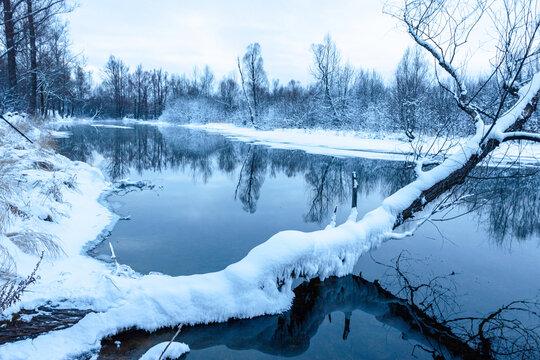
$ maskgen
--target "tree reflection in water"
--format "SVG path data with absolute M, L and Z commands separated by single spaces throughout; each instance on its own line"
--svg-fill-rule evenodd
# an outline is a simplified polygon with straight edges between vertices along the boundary
M 184 341 L 196 350 L 224 344 L 232 349 L 255 349 L 268 354 L 293 356 L 304 353 L 309 347 L 311 339 L 328 315 L 337 311 L 345 314 L 342 336 L 346 340 L 351 330 L 351 313 L 361 311 L 375 316 L 379 322 L 397 329 L 435 357 L 498 358 L 538 358 L 538 337 L 533 333 L 539 329 L 527 327 L 518 313 L 534 315 L 537 310 L 537 302 L 518 301 L 484 316 L 457 316 L 441 305 L 451 303 L 448 297 L 455 289 L 448 284 L 441 286 L 442 277 L 420 280 L 410 276 L 395 263 L 398 288 L 388 286 L 389 293 L 378 283 L 354 276 L 304 284 L 296 289 L 297 295 L 291 311 L 281 315 L 205 326 L 186 327 L 177 341 Z M 75 126 L 69 129 L 74 134 L 69 139 L 58 139 L 60 151 L 73 159 L 91 162 L 105 158 L 105 171 L 112 180 L 147 171 L 179 170 L 192 175 L 193 179 L 209 182 L 216 173 L 224 173 L 234 178 L 237 185 L 234 195 L 247 213 L 255 213 L 265 179 L 279 175 L 304 177 L 307 197 L 304 221 L 320 223 L 328 217 L 335 205 L 351 198 L 351 174 L 354 170 L 358 175 L 359 191 L 361 195 L 376 193 L 384 197 L 412 180 L 415 174 L 407 163 L 355 158 L 339 158 L 306 154 L 302 151 L 272 149 L 229 140 L 224 137 L 175 127 L 136 126 L 132 129 L 99 129 L 88 126 Z M 449 205 L 435 215 L 433 221 L 449 219 L 472 211 L 497 244 L 503 244 L 506 239 L 527 239 L 540 235 L 540 223 L 537 216 L 540 205 L 539 193 L 540 177 L 536 168 L 511 168 L 479 167 L 448 198 Z M 175 330 L 163 330 L 151 335 L 132 331 L 116 336 L 122 343 L 122 356 L 111 342 L 106 342 L 102 354 L 104 358 L 131 358 L 141 354 L 155 343 L 169 340 Z
M 331 277 L 322 282 L 316 278 L 295 288 L 295 296 L 291 310 L 281 315 L 260 317 L 250 320 L 234 320 L 224 323 L 184 327 L 175 341 L 186 342 L 193 351 L 224 345 L 233 350 L 256 350 L 262 353 L 286 357 L 299 356 L 309 349 L 311 340 L 325 320 L 334 313 L 341 312 L 345 315 L 342 338 L 345 342 L 349 334 L 352 312 L 359 311 L 371 315 L 382 325 L 397 329 L 414 348 L 427 352 L 435 359 L 498 359 L 507 358 L 536 359 L 540 354 L 538 348 L 540 337 L 538 326 L 540 305 L 534 302 L 516 301 L 483 316 L 465 317 L 446 316 L 441 310 L 449 299 L 455 296 L 455 289 L 448 285 L 448 276 L 438 276 L 419 282 L 413 282 L 403 270 L 401 254 L 393 268 L 402 287 L 394 294 L 386 289 L 377 281 L 371 282 L 360 276 L 351 275 L 340 278 Z M 151 334 L 136 330 L 127 331 L 104 341 L 99 359 L 137 358 L 155 344 L 170 340 L 177 329 L 163 329 Z M 529 323 L 518 320 L 524 315 L 529 316 Z M 115 341 L 121 341 L 121 348 L 115 347 Z
M 132 171 L 140 174 L 148 170 L 157 172 L 167 169 L 189 170 L 194 178 L 208 183 L 216 170 L 237 177 L 237 187 L 234 195 L 241 203 L 246 212 L 255 213 L 265 178 L 281 173 L 288 177 L 304 175 L 308 198 L 304 221 L 320 223 L 327 218 L 335 205 L 351 197 L 351 174 L 354 170 L 358 174 L 359 192 L 364 195 L 375 193 L 386 196 L 413 180 L 414 172 L 407 163 L 357 158 L 337 158 L 313 155 L 297 150 L 278 150 L 229 140 L 222 136 L 175 127 L 160 128 L 152 126 L 134 125 L 133 129 L 103 128 L 79 125 L 68 128 L 73 135 L 66 139 L 57 139 L 60 151 L 73 159 L 92 163 L 102 156 L 106 159 L 104 170 L 112 180 L 124 178 Z M 453 206 L 434 220 L 450 219 L 456 216 L 456 208 L 477 214 L 496 242 L 501 243 L 510 236 L 525 239 L 540 234 L 540 220 L 537 215 L 540 208 L 540 197 L 538 192 L 540 177 L 536 168 L 519 168 L 479 167 L 462 186 L 458 187 L 450 199 Z

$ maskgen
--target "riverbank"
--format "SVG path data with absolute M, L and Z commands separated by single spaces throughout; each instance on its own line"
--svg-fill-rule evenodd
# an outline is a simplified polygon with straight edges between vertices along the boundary
M 0 128 L 3 140 L 0 146 L 3 192 L 2 200 L 3 220 L 0 236 L 0 243 L 2 251 L 4 280 L 18 281 L 32 273 L 43 253 L 43 258 L 37 270 L 37 279 L 22 295 L 21 300 L 3 312 L 4 319 L 22 308 L 31 309 L 49 302 L 62 307 L 100 309 L 101 294 L 95 291 L 108 282 L 103 277 L 111 271 L 111 267 L 86 255 L 84 249 L 90 243 L 97 240 L 105 229 L 112 228 L 117 218 L 103 203 L 103 194 L 111 187 L 100 171 L 82 162 L 74 162 L 55 152 L 49 133 L 32 126 L 22 116 L 9 116 L 9 120 L 19 127 L 23 128 L 34 144 L 30 143 L 3 124 Z
M 0 251 L 1 259 L 0 298 L 3 309 L 0 320 L 0 327 L 6 326 L 8 321 L 32 322 L 33 318 L 44 313 L 42 306 L 57 311 L 64 309 L 94 313 L 106 312 L 118 306 L 132 304 L 128 299 L 131 291 L 137 293 L 136 299 L 143 302 L 152 297 L 136 291 L 139 275 L 126 266 L 112 261 L 108 263 L 94 259 L 87 254 L 88 248 L 103 239 L 116 223 L 118 216 L 112 213 L 106 205 L 106 198 L 114 189 L 99 170 L 83 162 L 72 161 L 55 152 L 51 132 L 34 126 L 25 116 L 6 114 L 7 121 L 27 135 L 28 140 L 21 136 L 4 121 L 0 126 L 0 203 L 2 212 L 0 218 Z M 93 358 L 104 336 L 102 324 L 87 316 L 74 328 L 68 328 L 70 335 L 66 336 L 60 331 L 52 331 L 45 335 L 0 345 L 0 359 L 43 359 L 78 358 L 82 353 Z M 174 343 L 167 349 L 167 354 L 177 357 L 190 349 L 186 344 Z M 167 343 L 148 350 L 145 359 L 156 359 L 162 352 Z M 109 324 L 108 333 L 115 333 L 123 328 L 122 321 L 117 320 Z M 119 183 L 118 188 L 124 188 L 131 183 L 126 181 Z M 121 289 L 117 284 L 124 279 L 128 280 Z M 20 286 L 24 282 L 27 287 L 21 293 Z
M 248 127 L 241 127 L 227 123 L 209 123 L 207 124 L 193 124 L 179 125 L 187 128 L 220 134 L 232 139 L 275 148 L 303 150 L 309 153 L 342 157 L 359 157 L 372 159 L 401 161 L 412 160 L 415 153 L 449 156 L 458 152 L 462 151 L 467 139 L 454 137 L 444 138 L 426 137 L 409 143 L 403 134 L 394 133 L 376 134 L 366 132 L 313 129 L 285 129 L 261 130 Z M 495 166 L 503 164 L 540 165 L 540 144 L 527 142 L 502 143 L 499 148 L 491 154 L 491 163 Z

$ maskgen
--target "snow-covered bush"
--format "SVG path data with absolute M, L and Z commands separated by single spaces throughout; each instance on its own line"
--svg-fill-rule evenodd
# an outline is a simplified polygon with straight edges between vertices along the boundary
M 29 118 L 23 114 L 8 113 L 3 116 L 6 121 L 0 119 L 0 312 L 17 301 L 27 286 L 34 282 L 39 258 L 53 259 L 63 256 L 64 252 L 57 238 L 39 229 L 39 224 L 53 222 L 67 213 L 70 205 L 63 203 L 63 191 L 75 189 L 76 185 L 74 175 L 60 171 L 57 161 L 57 157 L 52 150 L 52 138 L 48 131 L 41 130 L 34 126 Z M 29 275 L 20 273 L 13 256 L 15 252 L 32 256 L 34 269 Z M 8 122 L 28 137 L 32 143 L 19 134 Z

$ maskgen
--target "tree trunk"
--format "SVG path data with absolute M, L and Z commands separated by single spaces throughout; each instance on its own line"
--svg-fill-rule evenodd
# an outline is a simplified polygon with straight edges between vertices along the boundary
M 29 33 L 30 55 L 30 91 L 29 112 L 32 116 L 36 114 L 37 106 L 37 72 L 36 74 L 37 66 L 37 50 L 36 43 L 35 26 L 32 5 L 32 0 L 26 0 L 27 8 L 28 21 Z
M 3 0 L 4 12 L 4 29 L 6 42 L 8 82 L 11 91 L 15 91 L 17 85 L 15 49 L 15 35 L 13 19 L 13 11 L 11 7 L 11 0 Z

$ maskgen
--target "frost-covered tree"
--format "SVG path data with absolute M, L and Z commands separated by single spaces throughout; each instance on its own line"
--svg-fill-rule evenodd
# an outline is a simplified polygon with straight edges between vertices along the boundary
M 250 115 L 252 124 L 255 124 L 256 120 L 260 115 L 262 108 L 263 97 L 268 93 L 268 79 L 263 64 L 263 60 L 261 52 L 261 46 L 257 43 L 253 43 L 247 46 L 246 52 L 242 58 L 242 62 L 238 61 L 238 65 L 243 91 L 250 110 Z
M 122 60 L 118 59 L 111 55 L 104 68 L 105 84 L 113 101 L 116 117 L 120 118 L 124 116 L 126 112 L 126 97 L 128 81 L 128 74 L 129 68 Z
M 334 91 L 340 70 L 341 56 L 339 51 L 336 46 L 335 42 L 331 39 L 330 35 L 326 35 L 322 43 L 312 45 L 313 58 L 314 64 L 312 69 L 312 73 L 318 84 L 323 95 L 324 106 L 331 115 L 332 117 L 332 124 L 338 126 L 340 119 L 336 105 L 336 100 L 334 95 Z
M 219 84 L 219 97 L 222 104 L 224 105 L 227 112 L 232 112 L 237 108 L 238 104 L 238 99 L 240 90 L 238 84 L 233 76 L 229 76 L 222 79 Z
M 407 49 L 398 65 L 395 75 L 394 85 L 392 91 L 392 109 L 400 128 L 404 131 L 409 140 L 416 139 L 414 134 L 419 126 L 423 126 L 426 124 L 420 124 L 421 118 L 426 115 L 421 111 L 425 110 L 425 104 L 429 94 L 430 83 L 429 78 L 428 65 L 420 48 L 416 47 Z
M 200 79 L 200 84 L 201 92 L 203 96 L 208 97 L 213 93 L 214 83 L 215 77 L 212 71 L 208 65 L 207 64 L 204 68 L 203 73 Z
M 340 127 L 353 125 L 357 120 L 352 118 L 352 114 L 354 106 L 353 102 L 354 98 L 353 87 L 355 76 L 355 69 L 348 63 L 342 64 L 341 54 L 330 35 L 326 35 L 321 44 L 312 44 L 313 60 L 313 64 L 311 70 L 313 76 L 316 81 L 316 99 L 321 110 L 319 116 L 321 122 L 325 122 L 333 127 Z

